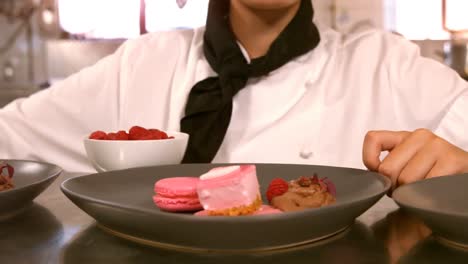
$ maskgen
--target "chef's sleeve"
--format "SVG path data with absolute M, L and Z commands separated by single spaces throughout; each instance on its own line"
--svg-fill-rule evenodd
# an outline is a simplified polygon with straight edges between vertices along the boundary
M 119 104 L 121 100 L 119 90 L 126 77 L 120 74 L 126 55 L 125 43 L 113 54 L 106 57 L 91 67 L 86 68 L 42 91 L 38 92 L 27 98 L 17 99 L 0 110 L 0 159 L 22 159 L 44 161 L 56 164 L 69 171 L 91 172 L 93 170 L 86 158 L 82 140 L 95 130 L 101 130 L 108 131 L 117 129 L 119 121 Z
M 429 129 L 439 136 L 463 149 L 468 151 L 468 83 L 449 67 L 435 60 L 421 56 L 418 46 L 402 39 L 394 43 L 387 58 L 389 62 L 387 67 L 392 96 L 392 100 L 397 118 L 397 122 L 402 122 L 403 127 L 411 127 L 412 129 L 423 128 Z

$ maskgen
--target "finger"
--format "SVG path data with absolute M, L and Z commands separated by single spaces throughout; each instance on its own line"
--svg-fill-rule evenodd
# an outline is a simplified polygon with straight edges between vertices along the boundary
M 438 154 L 431 150 L 431 144 L 424 147 L 409 161 L 401 172 L 398 178 L 397 185 L 402 185 L 425 179 L 428 174 L 435 165 L 438 158 Z
M 431 178 L 443 176 L 459 174 L 467 171 L 460 166 L 461 163 L 456 159 L 444 158 L 443 159 L 439 159 L 433 167 L 425 177 L 426 178 Z
M 419 129 L 410 134 L 398 145 L 393 149 L 381 163 L 377 171 L 382 174 L 391 178 L 393 188 L 396 187 L 398 183 L 398 179 L 401 173 L 410 160 L 422 149 L 427 145 L 430 145 L 430 142 L 436 138 L 434 134 L 428 130 L 423 129 Z M 430 153 L 430 148 L 429 150 L 425 150 Z
M 377 171 L 381 163 L 380 159 L 380 155 L 382 151 L 392 150 L 396 146 L 402 142 L 409 134 L 409 132 L 378 131 L 371 131 L 366 134 L 363 145 L 363 151 L 362 155 L 364 164 L 369 170 L 373 171 Z
M 428 178 L 432 178 L 444 176 L 454 174 L 458 173 L 457 172 L 453 170 L 452 166 L 451 166 L 447 163 L 439 161 L 438 160 L 431 170 L 427 173 L 425 178 L 430 179 Z
M 431 170 L 424 178 L 430 178 L 449 175 L 457 174 L 468 171 L 466 169 L 467 159 L 468 161 L 467 153 L 461 149 L 440 138 L 435 138 L 437 139 L 432 141 L 430 151 L 434 153 L 438 153 L 439 155 L 436 163 Z

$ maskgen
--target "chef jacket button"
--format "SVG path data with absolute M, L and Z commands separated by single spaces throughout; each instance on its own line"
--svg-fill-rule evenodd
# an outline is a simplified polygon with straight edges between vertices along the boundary
M 302 150 L 300 153 L 300 157 L 304 159 L 309 159 L 313 157 L 314 153 L 312 151 L 308 150 Z

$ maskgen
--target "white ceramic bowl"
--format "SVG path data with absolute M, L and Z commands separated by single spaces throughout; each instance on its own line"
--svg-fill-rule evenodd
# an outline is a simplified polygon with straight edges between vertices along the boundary
M 126 169 L 130 168 L 151 166 L 175 164 L 181 163 L 187 147 L 189 135 L 185 133 L 177 132 L 166 132 L 170 136 L 174 136 L 174 139 L 160 140 L 131 140 L 123 141 L 101 140 L 95 140 L 87 138 L 84 139 L 84 146 L 89 160 L 97 171 L 101 172 Z

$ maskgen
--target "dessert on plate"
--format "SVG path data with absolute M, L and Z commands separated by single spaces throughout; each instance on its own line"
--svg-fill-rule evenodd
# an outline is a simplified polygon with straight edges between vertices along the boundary
M 14 168 L 4 162 L 0 161 L 0 191 L 3 191 L 8 190 L 14 188 L 14 185 L 12 180 L 14 173 Z
M 258 210 L 253 213 L 253 215 L 262 215 L 275 214 L 282 213 L 282 211 L 278 209 L 268 205 L 262 205 Z
M 262 205 L 259 209 L 250 214 L 251 215 L 262 215 L 275 214 L 282 213 L 282 211 L 271 206 L 267 205 Z M 210 215 L 209 211 L 205 210 L 203 210 L 195 213 L 194 215 L 199 216 L 210 216 Z
M 199 201 L 197 193 L 197 184 L 200 180 L 195 177 L 175 177 L 173 178 L 168 178 L 160 180 L 155 183 L 154 190 L 156 194 L 153 196 L 153 200 L 157 207 L 158 207 L 162 210 L 172 212 L 184 212 L 197 211 L 203 209 Z
M 262 202 L 259 185 L 256 172 L 256 167 L 253 165 L 243 165 L 241 166 L 231 166 L 215 168 L 200 176 L 200 180 L 197 185 L 198 196 L 203 207 L 207 214 L 213 216 L 232 216 L 249 215 L 254 213 L 262 206 Z
M 319 179 L 316 174 L 311 177 L 301 177 L 288 182 L 281 178 L 277 178 L 271 181 L 266 192 L 269 205 L 263 205 L 255 165 L 238 165 L 213 168 L 199 177 L 179 177 L 162 179 L 155 183 L 155 194 L 153 198 L 154 203 L 162 210 L 170 212 L 193 212 L 197 216 L 237 216 L 274 214 L 318 208 L 336 203 L 336 188 L 332 182 L 326 178 Z
M 333 183 L 329 180 L 325 178 L 320 180 L 315 174 L 313 177 L 303 177 L 287 182 L 284 180 L 279 178 L 272 181 L 269 186 L 267 193 L 267 198 L 272 206 L 285 212 L 296 211 L 313 208 L 318 208 L 335 203 L 336 201 L 336 189 Z

